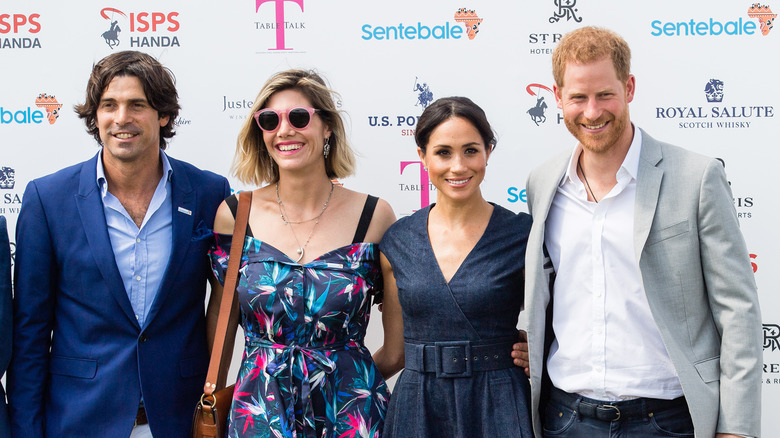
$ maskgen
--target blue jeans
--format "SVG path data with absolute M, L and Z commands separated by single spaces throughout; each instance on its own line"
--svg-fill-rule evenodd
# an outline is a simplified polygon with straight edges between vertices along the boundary
M 564 403 L 557 400 L 550 400 L 545 409 L 543 417 L 543 437 L 548 438 L 630 438 L 673 437 L 694 437 L 694 431 L 692 421 L 686 404 L 667 409 L 652 410 L 641 408 L 636 415 L 623 416 L 613 421 L 607 421 L 581 415 L 574 407 L 581 402 L 597 404 L 610 404 L 583 397 L 577 397 L 576 401 L 571 404 Z M 640 399 L 628 403 L 640 403 L 643 407 L 645 402 Z M 613 403 L 619 407 L 621 403 Z

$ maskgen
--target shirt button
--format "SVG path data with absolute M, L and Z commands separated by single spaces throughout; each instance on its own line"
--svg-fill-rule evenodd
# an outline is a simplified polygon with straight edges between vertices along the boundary
M 140 237 L 139 239 L 138 237 L 136 240 L 137 243 L 140 243 L 141 241 Z
M 141 279 L 141 276 L 137 276 L 136 279 L 138 281 L 142 280 Z

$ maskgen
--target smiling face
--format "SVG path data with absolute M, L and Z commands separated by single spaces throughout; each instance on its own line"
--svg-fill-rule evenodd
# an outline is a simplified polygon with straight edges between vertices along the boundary
M 286 113 L 281 117 L 278 129 L 272 132 L 262 132 L 263 140 L 270 155 L 279 167 L 280 170 L 296 170 L 307 169 L 311 166 L 322 166 L 322 172 L 325 172 L 325 164 L 323 150 L 325 139 L 331 135 L 331 131 L 323 122 L 318 113 L 314 113 L 308 126 L 302 130 L 295 129 L 291 126 L 286 114 L 290 109 L 298 107 L 313 107 L 310 101 L 299 91 L 292 89 L 276 92 L 269 99 L 263 107 Z
M 104 163 L 129 163 L 157 159 L 160 147 L 160 128 L 168 123 L 169 117 L 160 117 L 158 111 L 152 108 L 147 100 L 140 80 L 133 76 L 116 76 L 111 81 L 101 96 L 96 113 L 96 122 L 103 147 L 103 157 Z
M 444 197 L 457 202 L 472 200 L 475 196 L 481 198 L 480 184 L 484 178 L 489 153 L 479 132 L 468 120 L 460 117 L 452 117 L 437 126 L 430 135 L 425 152 L 419 147 L 418 154 L 427 168 L 430 180 L 437 189 L 440 203 Z
M 625 83 L 617 78 L 613 62 L 608 57 L 597 61 L 586 63 L 567 62 L 563 78 L 563 86 L 554 88 L 558 108 L 562 109 L 565 123 L 569 131 L 578 139 L 585 149 L 597 153 L 603 153 L 613 149 L 615 145 L 629 147 L 633 133 L 630 123 L 628 104 L 633 100 L 635 80 L 631 74 Z

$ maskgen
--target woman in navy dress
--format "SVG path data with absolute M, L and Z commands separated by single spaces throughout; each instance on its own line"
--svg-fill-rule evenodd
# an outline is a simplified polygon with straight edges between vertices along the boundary
M 524 296 L 524 253 L 532 218 L 526 214 L 516 214 L 483 198 L 480 186 L 496 142 L 484 111 L 466 97 L 438 99 L 424 111 L 418 122 L 415 136 L 419 155 L 437 191 L 436 203 L 398 221 L 387 230 L 380 244 L 381 263 L 385 284 L 383 311 L 385 344 L 373 357 L 385 378 L 405 367 L 393 390 L 384 430 L 384 437 L 445 437 L 449 438 L 496 437 L 531 437 L 528 380 L 522 368 L 513 366 L 511 348 L 518 339 L 517 323 Z

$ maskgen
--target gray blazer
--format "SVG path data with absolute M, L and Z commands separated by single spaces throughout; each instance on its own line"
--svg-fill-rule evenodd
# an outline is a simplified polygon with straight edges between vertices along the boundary
M 651 312 L 679 378 L 688 403 L 697 438 L 712 438 L 716 432 L 726 432 L 758 437 L 760 433 L 761 393 L 762 333 L 757 291 L 748 253 L 738 222 L 729 185 L 720 162 L 653 139 L 643 131 L 635 204 L 634 237 L 635 253 Z M 554 274 L 543 247 L 547 214 L 570 157 L 568 151 L 531 172 L 527 185 L 529 210 L 534 218 L 526 256 L 526 299 L 529 321 L 528 330 L 532 394 L 532 412 L 535 434 L 541 438 L 540 401 L 549 383 L 544 370 L 547 349 L 552 339 L 548 313 Z
M 0 378 L 5 372 L 11 359 L 12 336 L 11 264 L 9 240 L 7 229 L 6 218 L 0 215 Z M 10 426 L 8 416 L 4 389 L 0 383 L 0 438 L 10 437 Z

